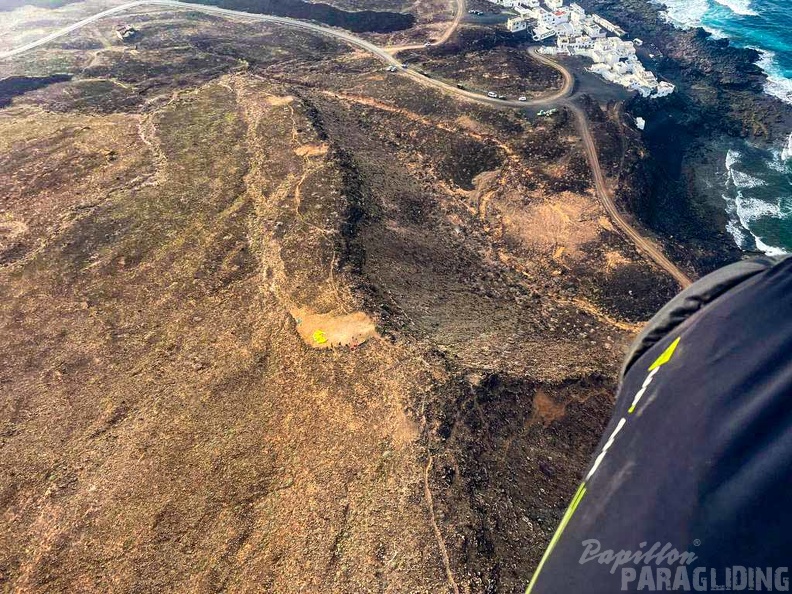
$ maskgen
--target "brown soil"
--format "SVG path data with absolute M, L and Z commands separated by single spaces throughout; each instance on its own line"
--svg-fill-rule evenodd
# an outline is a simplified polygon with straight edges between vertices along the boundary
M 144 35 L 138 49 L 94 54 L 103 45 L 87 33 L 86 48 L 55 46 L 47 59 L 2 64 L 2 74 L 28 76 L 53 64 L 76 64 L 74 79 L 17 96 L 0 118 L 0 387 L 0 499 L 5 530 L 0 531 L 0 584 L 3 590 L 25 592 L 522 592 L 561 515 L 608 417 L 620 354 L 640 314 L 650 308 L 660 279 L 629 245 L 599 222 L 604 215 L 593 200 L 581 145 L 566 111 L 534 123 L 518 115 L 456 102 L 438 92 L 416 89 L 403 77 L 383 77 L 380 63 L 307 35 L 165 11 L 134 21 Z M 83 93 L 87 80 L 120 82 L 128 102 L 111 93 Z M 116 21 L 96 25 L 109 40 Z
M 349 314 L 336 315 L 330 314 L 316 314 L 304 309 L 298 309 L 291 312 L 297 326 L 297 330 L 300 336 L 306 344 L 314 348 L 330 348 L 345 346 L 356 348 L 371 339 L 378 336 L 374 323 L 365 312 L 360 311 Z
M 537 63 L 528 56 L 527 44 L 520 42 L 503 28 L 466 25 L 458 30 L 448 43 L 428 48 L 401 52 L 399 58 L 422 70 L 429 72 L 435 77 L 461 84 L 467 88 L 486 92 L 491 91 L 509 95 L 513 100 L 520 96 L 534 97 L 562 87 L 562 77 L 556 70 Z

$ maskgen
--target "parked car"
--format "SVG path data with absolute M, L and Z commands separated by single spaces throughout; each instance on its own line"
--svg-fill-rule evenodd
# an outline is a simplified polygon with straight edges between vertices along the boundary
M 497 93 L 491 91 L 487 93 L 487 96 L 491 98 L 496 98 L 498 97 Z
M 525 96 L 520 96 L 518 99 L 518 101 L 524 102 L 527 101 L 527 97 Z

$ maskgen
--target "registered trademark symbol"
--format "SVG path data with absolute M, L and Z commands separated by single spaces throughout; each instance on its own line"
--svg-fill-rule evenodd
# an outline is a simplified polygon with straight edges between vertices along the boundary
M 701 543 L 702 542 L 698 539 L 696 539 L 693 541 L 693 545 L 695 546 L 699 546 Z

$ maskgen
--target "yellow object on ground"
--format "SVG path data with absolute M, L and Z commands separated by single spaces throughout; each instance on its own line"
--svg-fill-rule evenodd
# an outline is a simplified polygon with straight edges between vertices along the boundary
M 296 321 L 295 329 L 305 343 L 311 348 L 324 349 L 343 347 L 356 348 L 371 339 L 379 336 L 374 321 L 361 311 L 349 313 L 316 313 L 307 308 L 295 308 L 290 311 L 292 318 Z

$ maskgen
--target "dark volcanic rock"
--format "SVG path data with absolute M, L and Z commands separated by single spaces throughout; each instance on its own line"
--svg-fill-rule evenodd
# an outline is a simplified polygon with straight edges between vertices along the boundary
M 498 93 L 517 95 L 528 95 L 546 93 L 548 88 L 559 88 L 563 81 L 558 71 L 527 58 L 524 37 L 513 35 L 500 28 L 467 25 L 460 28 L 448 42 L 419 50 L 401 52 L 398 58 L 428 71 L 434 76 L 462 84 L 467 88 L 485 91 L 496 89 Z
M 626 111 L 633 117 L 640 116 L 646 119 L 647 126 L 640 139 L 632 139 L 624 161 L 618 197 L 646 226 L 667 238 L 673 237 L 666 247 L 677 260 L 687 261 L 701 273 L 740 257 L 741 253 L 724 231 L 726 220 L 723 212 L 695 192 L 693 182 L 698 166 L 708 158 L 707 145 L 725 137 L 738 137 L 761 143 L 772 143 L 786 137 L 792 124 L 792 107 L 763 92 L 766 75 L 756 64 L 760 54 L 754 50 L 734 47 L 726 39 L 714 39 L 703 29 L 679 30 L 664 21 L 657 7 L 644 0 L 580 0 L 581 5 L 616 22 L 634 36 L 644 39 L 646 54 L 654 53 L 658 58 L 653 62 L 645 55 L 641 56 L 654 71 L 677 86 L 677 93 L 660 100 L 648 100 L 637 96 L 627 102 Z
M 683 124 L 705 127 L 694 135 L 701 136 L 703 132 L 721 132 L 770 140 L 786 135 L 792 120 L 792 108 L 762 91 L 767 76 L 756 64 L 760 54 L 754 50 L 734 47 L 725 39 L 713 39 L 704 29 L 679 30 L 664 21 L 656 7 L 643 0 L 581 0 L 581 4 L 590 10 L 596 11 L 624 27 L 630 35 L 639 37 L 662 52 L 662 57 L 651 68 L 675 84 L 680 92 L 672 98 L 658 103 L 662 108 L 676 111 Z
M 14 76 L 0 79 L 0 108 L 10 105 L 13 97 L 56 83 L 70 81 L 72 76 L 68 74 L 55 74 L 50 76 L 38 77 Z
M 218 6 L 223 8 L 255 13 L 267 14 L 318 21 L 331 26 L 336 26 L 355 32 L 372 32 L 385 33 L 407 29 L 413 26 L 416 18 L 411 14 L 382 11 L 345 11 L 323 3 L 306 2 L 301 0 L 195 0 L 199 3 Z

